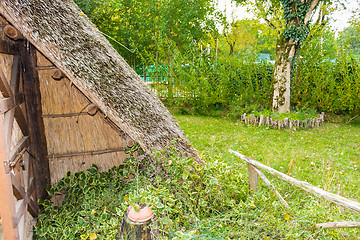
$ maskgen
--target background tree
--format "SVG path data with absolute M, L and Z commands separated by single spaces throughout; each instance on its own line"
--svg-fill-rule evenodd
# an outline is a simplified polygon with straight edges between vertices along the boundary
M 276 110 L 281 113 L 290 111 L 290 94 L 292 70 L 295 65 L 296 56 L 302 44 L 306 39 L 312 27 L 310 23 L 315 11 L 319 9 L 317 16 L 319 18 L 315 21 L 315 25 L 323 25 L 329 10 L 329 6 L 333 3 L 325 0 L 255 0 L 251 2 L 254 8 L 254 12 L 259 18 L 263 18 L 268 24 L 268 25 L 279 33 L 276 45 L 276 57 L 274 69 L 273 86 L 274 91 L 272 105 L 274 110 Z M 247 2 L 243 0 L 234 0 L 237 2 L 243 4 Z M 283 12 L 281 19 L 278 12 Z

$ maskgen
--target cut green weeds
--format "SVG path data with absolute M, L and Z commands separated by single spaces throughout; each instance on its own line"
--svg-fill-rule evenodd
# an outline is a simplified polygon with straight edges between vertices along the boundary
M 358 239 L 360 229 L 345 229 L 315 230 L 315 223 L 339 221 L 360 221 L 358 214 L 329 203 L 271 176 L 268 177 L 292 208 L 286 210 L 268 188 L 261 182 L 256 193 L 250 192 L 247 181 L 247 168 L 245 163 L 226 152 L 231 148 L 285 173 L 331 192 L 359 201 L 360 193 L 359 183 L 360 175 L 359 140 L 360 126 L 339 124 L 326 124 L 316 129 L 291 132 L 247 126 L 229 119 L 194 116 L 175 116 L 177 120 L 206 163 L 202 165 L 181 156 L 180 152 L 171 147 L 167 154 L 161 153 L 151 159 L 137 160 L 131 157 L 122 165 L 103 173 L 98 173 L 96 165 L 87 171 L 68 175 L 55 186 L 47 188 L 50 196 L 65 190 L 66 196 L 62 206 L 54 206 L 47 200 L 42 202 L 44 209 L 39 216 L 34 239 L 118 239 L 117 232 L 124 212 L 128 206 L 145 203 L 151 206 L 156 215 L 151 227 L 160 239 L 315 239 Z

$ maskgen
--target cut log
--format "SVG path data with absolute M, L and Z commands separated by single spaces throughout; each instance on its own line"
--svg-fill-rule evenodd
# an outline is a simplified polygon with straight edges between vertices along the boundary
M 268 127 L 270 123 L 270 116 L 266 116 L 265 121 L 265 125 Z
M 131 205 L 128 209 L 124 216 L 122 224 L 120 228 L 120 239 L 127 240 L 151 240 L 151 233 L 150 224 L 154 215 L 150 208 L 145 205 L 138 208 L 140 208 L 137 212 Z
M 12 26 L 10 25 L 8 25 L 4 27 L 4 32 L 6 36 L 14 40 L 23 39 L 23 35 L 16 29 Z
M 127 147 L 133 147 L 135 143 L 128 135 L 126 138 Z
M 304 181 L 300 181 L 263 164 L 248 157 L 244 156 L 244 155 L 230 149 L 229 152 L 237 156 L 248 163 L 253 165 L 258 168 L 263 170 L 279 178 L 308 192 L 323 198 L 338 205 L 360 213 L 360 203 L 329 192 L 323 190 L 308 183 Z
M 92 116 L 93 116 L 97 113 L 99 109 L 95 104 L 91 103 L 87 108 L 87 113 Z
M 264 115 L 260 115 L 259 124 L 259 126 L 264 125 Z
M 52 71 L 52 78 L 55 80 L 60 81 L 63 77 L 64 79 L 65 75 L 61 70 L 57 69 L 56 69 Z
M 324 223 L 316 224 L 316 228 L 318 229 L 322 228 L 325 229 L 342 228 L 360 228 L 360 222 L 331 222 L 327 223 Z

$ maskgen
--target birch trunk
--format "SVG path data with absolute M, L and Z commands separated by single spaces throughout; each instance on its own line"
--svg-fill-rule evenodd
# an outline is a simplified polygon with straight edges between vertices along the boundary
M 274 69 L 274 82 L 273 103 L 272 105 L 274 110 L 280 113 L 290 112 L 290 94 L 291 96 L 290 90 L 291 78 L 292 60 L 294 59 L 298 45 L 298 44 L 290 39 L 287 39 L 282 35 L 277 42 L 276 51 L 276 59 Z

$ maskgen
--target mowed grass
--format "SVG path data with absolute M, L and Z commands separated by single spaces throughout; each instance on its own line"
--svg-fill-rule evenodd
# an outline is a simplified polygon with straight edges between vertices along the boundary
M 208 159 L 223 158 L 235 167 L 243 169 L 244 177 L 247 177 L 247 168 L 245 162 L 227 152 L 230 148 L 274 168 L 295 178 L 304 181 L 328 191 L 356 201 L 360 202 L 360 125 L 326 123 L 319 128 L 306 130 L 296 131 L 269 129 L 262 127 L 247 126 L 242 123 L 226 118 L 220 118 L 184 115 L 176 115 L 175 118 L 200 155 L 206 155 Z M 307 221 L 312 222 L 307 227 L 311 226 L 315 223 L 337 221 L 360 221 L 360 214 L 337 206 L 319 198 L 313 196 L 296 187 L 265 173 L 292 208 L 285 216 L 285 223 L 291 224 L 292 221 Z M 331 238 L 338 239 L 359 239 L 360 229 L 336 229 L 323 231 L 327 239 Z M 288 228 L 294 231 L 304 231 L 303 227 Z M 314 236 L 307 239 L 316 239 L 321 236 L 314 232 Z M 266 190 L 257 194 L 272 194 Z M 262 182 L 259 189 L 267 189 Z M 275 197 L 271 197 L 271 201 L 277 201 Z

